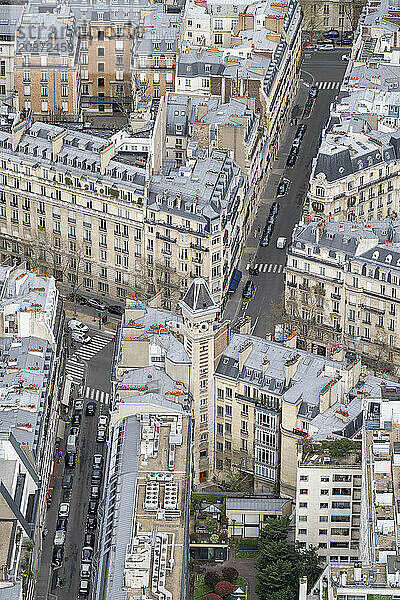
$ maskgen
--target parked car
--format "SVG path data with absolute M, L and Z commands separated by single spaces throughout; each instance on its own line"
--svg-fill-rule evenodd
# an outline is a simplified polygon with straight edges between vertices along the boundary
M 317 86 L 312 86 L 309 91 L 309 97 L 313 99 L 316 98 L 319 92 L 319 90 Z
M 81 563 L 80 571 L 80 575 L 81 579 L 90 579 L 91 573 L 91 565 L 92 564 L 84 562 L 86 563 Z
M 62 546 L 58 546 L 53 549 L 52 559 L 51 563 L 53 567 L 59 567 L 62 565 L 63 557 L 64 550 Z
M 89 402 L 86 406 L 86 410 L 85 412 L 87 416 L 94 416 L 96 412 L 96 404 L 93 402 Z
M 84 407 L 84 401 L 80 399 L 75 400 L 74 409 L 76 412 L 81 411 L 82 411 Z
M 271 226 L 273 228 L 276 219 L 275 215 L 270 213 L 267 219 L 266 226 L 266 227 Z
M 285 248 L 287 242 L 287 238 L 285 237 L 278 237 L 277 241 L 276 242 L 276 246 L 278 249 L 282 249 Z
M 108 312 L 115 315 L 122 316 L 124 313 L 124 309 L 121 307 L 117 305 L 111 305 L 109 306 L 108 307 Z
M 79 427 L 81 424 L 81 415 L 79 414 L 74 414 L 71 421 L 71 425 L 74 426 Z
M 65 530 L 56 530 L 54 538 L 54 546 L 63 546 L 65 542 L 66 532 Z
M 296 154 L 290 153 L 288 157 L 287 162 L 286 161 L 287 166 L 294 166 L 295 162 L 296 164 L 297 156 L 295 155 Z
M 95 544 L 95 535 L 92 533 L 86 533 L 84 537 L 83 546 L 86 547 L 94 548 Z
M 69 516 L 70 507 L 70 503 L 69 502 L 65 502 L 60 504 L 58 514 L 59 517 L 65 517 L 65 518 Z
M 80 321 L 75 319 L 71 319 L 68 323 L 68 327 L 70 330 L 82 333 L 86 333 L 89 329 L 89 327 L 85 324 Z
M 81 304 L 82 305 L 86 305 L 87 301 L 87 299 L 83 296 L 79 294 L 76 294 L 76 299 L 77 303 Z
M 98 502 L 94 500 L 90 500 L 88 504 L 88 514 L 95 515 L 97 514 L 98 506 Z
M 262 247 L 266 247 L 269 245 L 270 237 L 270 233 L 263 233 L 260 243 L 261 248 Z
M 98 310 L 100 310 L 102 311 L 107 309 L 107 305 L 103 302 L 99 300 L 92 298 L 88 298 L 86 302 L 88 303 L 86 304 Z
M 65 456 L 65 463 L 66 467 L 71 468 L 72 468 L 75 466 L 76 458 L 76 454 L 67 452 Z
M 83 597 L 87 597 L 89 593 L 90 585 L 90 584 L 88 579 L 82 579 L 80 580 L 79 591 L 79 595 Z
M 307 128 L 307 124 L 300 124 L 298 128 L 296 133 L 296 137 L 300 137 L 298 136 L 304 137 L 305 132 Z
M 57 520 L 56 527 L 56 531 L 66 531 L 68 523 L 68 519 L 64 517 L 59 517 Z
M 341 60 L 344 61 L 349 61 L 350 59 L 350 55 L 346 54 L 344 54 L 343 56 L 342 54 Z
M 334 44 L 330 43 L 325 44 L 321 45 L 319 47 L 320 52 L 321 51 L 330 51 L 335 49 Z
M 99 415 L 98 422 L 98 427 L 107 427 L 108 425 L 109 419 L 107 415 Z
M 96 485 L 92 485 L 91 488 L 90 499 L 97 500 L 99 499 L 100 495 L 100 486 Z
M 82 549 L 81 556 L 81 560 L 84 561 L 91 561 L 93 556 L 93 548 L 89 547 L 83 547 Z
M 72 488 L 73 480 L 73 475 L 69 473 L 65 473 L 62 480 L 62 488 L 68 490 L 69 490 Z
M 94 483 L 98 483 L 101 481 L 102 473 L 101 469 L 97 468 L 93 468 L 92 473 L 92 482 Z
M 275 216 L 274 217 L 276 218 L 277 213 L 278 214 L 280 206 L 279 203 L 275 202 L 273 202 L 270 208 L 270 214 Z
M 92 338 L 88 335 L 87 334 L 76 331 L 73 331 L 72 333 L 72 337 L 73 341 L 84 344 L 90 343 L 91 339 Z
M 97 432 L 96 441 L 99 443 L 104 443 L 106 440 L 107 435 L 107 431 L 105 427 L 100 427 Z
M 242 297 L 244 299 L 250 300 L 253 296 L 255 291 L 255 285 L 253 281 L 252 280 L 248 280 L 243 288 Z
M 95 454 L 93 457 L 93 468 L 102 468 L 103 464 L 103 456 L 100 454 Z
M 282 196 L 286 194 L 288 187 L 288 180 L 284 179 L 279 183 L 277 190 L 277 196 Z
M 95 516 L 89 515 L 87 518 L 87 523 L 86 521 L 87 527 L 88 531 L 96 529 L 97 525 L 97 517 Z

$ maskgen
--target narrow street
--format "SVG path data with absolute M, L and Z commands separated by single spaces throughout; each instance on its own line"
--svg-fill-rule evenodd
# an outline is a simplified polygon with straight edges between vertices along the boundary
M 61 457 L 57 476 L 54 481 L 54 489 L 47 516 L 46 526 L 48 533 L 44 540 L 42 559 L 36 594 L 37 600 L 44 600 L 50 593 L 60 600 L 68 600 L 79 596 L 81 553 L 86 527 L 87 510 L 90 493 L 92 464 L 93 455 L 105 453 L 106 444 L 97 443 L 96 438 L 98 416 L 109 413 L 111 365 L 114 347 L 114 336 L 108 332 L 102 332 L 103 341 L 100 345 L 96 340 L 100 334 L 98 328 L 91 328 L 91 318 L 85 319 L 89 327 L 89 334 L 93 341 L 89 344 L 83 345 L 75 344 L 69 353 L 77 357 L 81 356 L 81 362 L 84 366 L 85 382 L 79 392 L 78 378 L 82 381 L 73 361 L 66 364 L 66 372 L 75 382 L 73 396 L 75 400 L 78 396 L 84 399 L 84 408 L 80 413 L 81 421 L 78 443 L 76 464 L 72 469 L 65 466 L 66 441 L 70 428 L 69 418 L 77 413 L 71 408 L 68 415 L 60 415 L 66 421 L 64 438 L 60 444 Z M 60 502 L 70 502 L 70 507 L 62 565 L 58 569 L 51 566 L 55 532 Z M 71 490 L 62 489 L 62 480 L 65 473 L 73 474 L 73 484 Z M 89 400 L 96 403 L 96 414 L 88 417 L 85 410 Z M 62 581 L 62 587 L 56 584 Z M 94 560 L 91 568 L 95 567 Z M 98 533 L 94 528 L 93 533 Z
M 329 115 L 329 107 L 337 94 L 347 63 L 340 59 L 345 50 L 339 50 L 332 52 L 315 52 L 308 54 L 303 62 L 300 85 L 296 103 L 300 108 L 302 113 L 308 94 L 310 85 L 317 84 L 319 91 L 309 118 L 298 119 L 298 125 L 303 122 L 307 125 L 296 163 L 293 167 L 287 167 L 286 162 L 297 127 L 288 125 L 284 132 L 278 158 L 273 165 L 262 193 L 262 197 L 252 230 L 248 237 L 239 268 L 243 274 L 239 287 L 227 303 L 224 313 L 224 317 L 234 322 L 241 317 L 249 314 L 252 318 L 253 334 L 264 337 L 271 324 L 269 317 L 269 308 L 271 301 L 279 299 L 284 289 L 284 275 L 283 270 L 286 259 L 286 249 L 276 249 L 276 239 L 281 236 L 286 237 L 289 245 L 294 225 L 298 221 L 308 189 L 308 181 L 312 166 L 312 161 L 316 154 L 320 141 L 320 135 Z M 268 248 L 259 246 L 260 236 L 255 234 L 258 227 L 263 231 L 271 203 L 276 200 L 280 203 L 280 209 Z M 258 265 L 259 275 L 251 277 L 256 286 L 256 291 L 250 302 L 242 300 L 242 288 L 249 278 L 248 269 L 250 265 L 254 266 Z M 289 180 L 288 190 L 284 196 L 276 198 L 277 187 L 283 177 Z

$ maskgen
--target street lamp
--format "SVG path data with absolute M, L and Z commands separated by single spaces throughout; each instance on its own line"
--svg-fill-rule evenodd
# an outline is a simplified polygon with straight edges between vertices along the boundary
M 233 526 L 232 537 L 236 536 L 235 535 L 235 527 L 236 519 L 232 519 Z

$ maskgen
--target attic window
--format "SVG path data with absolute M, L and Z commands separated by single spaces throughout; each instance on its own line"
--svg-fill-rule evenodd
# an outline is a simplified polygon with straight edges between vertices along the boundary
M 385 257 L 385 262 L 387 263 L 391 263 L 392 261 L 392 256 L 393 255 L 389 254 Z
M 338 172 L 342 174 L 343 172 L 344 174 L 344 167 L 342 166 L 338 168 Z
M 379 257 L 379 252 L 377 251 L 375 251 L 372 256 L 373 261 L 374 260 L 377 260 Z

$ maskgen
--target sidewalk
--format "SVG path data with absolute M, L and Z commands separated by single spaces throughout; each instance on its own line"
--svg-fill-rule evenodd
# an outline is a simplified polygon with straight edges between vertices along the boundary
M 277 159 L 273 162 L 266 179 L 261 189 L 253 223 L 244 246 L 241 259 L 237 268 L 242 272 L 242 279 L 236 291 L 228 301 L 224 310 L 224 318 L 233 322 L 237 319 L 242 303 L 241 295 L 246 280 L 247 264 L 251 262 L 258 249 L 259 243 L 259 237 L 254 237 L 254 232 L 259 225 L 262 231 L 269 212 L 269 208 L 276 197 L 276 189 L 284 173 L 286 166 L 286 162 L 295 134 L 297 127 L 292 126 L 288 123 L 282 133 L 281 141 L 279 147 Z M 299 105 L 301 111 L 301 115 L 308 93 L 308 88 L 302 84 L 300 78 L 299 88 L 293 106 Z
M 94 328 L 109 334 L 115 334 L 118 325 L 120 321 L 115 320 L 114 321 L 106 311 L 102 311 L 101 314 L 103 316 L 107 316 L 107 323 L 101 325 L 101 328 L 99 325 L 99 319 L 97 315 L 88 314 L 84 310 L 84 306 L 77 304 L 75 311 L 73 305 L 73 304 L 65 301 L 64 308 L 67 322 L 71 319 L 76 319 L 86 323 L 89 327 Z

